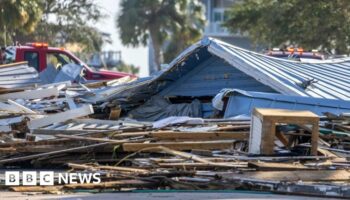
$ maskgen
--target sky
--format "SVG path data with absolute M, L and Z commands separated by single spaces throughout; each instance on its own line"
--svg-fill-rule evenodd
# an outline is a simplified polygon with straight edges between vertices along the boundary
M 106 18 L 101 20 L 96 26 L 100 31 L 105 32 L 111 34 L 112 44 L 108 44 L 103 46 L 103 50 L 111 50 L 116 51 L 120 50 L 122 53 L 122 60 L 129 64 L 133 64 L 140 67 L 140 71 L 139 76 L 142 77 L 148 76 L 148 50 L 146 47 L 142 47 L 134 48 L 123 46 L 119 38 L 119 34 L 116 28 L 115 21 L 116 16 L 119 12 L 119 8 L 120 0 L 98 0 L 97 3 L 102 9 L 102 10 L 107 16 Z

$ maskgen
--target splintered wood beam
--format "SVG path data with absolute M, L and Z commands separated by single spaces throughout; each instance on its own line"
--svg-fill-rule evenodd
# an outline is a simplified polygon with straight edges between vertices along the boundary
M 77 147 L 60 150 L 47 152 L 43 153 L 36 154 L 27 156 L 17 157 L 6 159 L 4 159 L 0 160 L 0 164 L 3 164 L 16 162 L 29 160 L 39 158 L 41 158 L 45 156 L 57 155 L 60 154 L 72 152 L 82 150 L 86 150 L 94 148 L 99 147 L 106 145 L 107 145 L 111 144 L 107 142 L 105 143 L 100 143 L 89 145 Z
M 249 132 L 167 132 L 163 132 L 156 133 L 158 132 L 153 132 L 149 135 L 156 139 L 165 140 L 163 139 L 174 140 L 179 139 L 179 140 L 183 139 L 194 140 L 222 140 L 226 139 L 237 140 L 247 140 L 249 137 Z
M 222 149 L 232 149 L 234 140 L 219 140 L 217 141 L 199 141 L 201 142 L 196 141 L 194 142 L 190 141 L 182 142 L 167 142 L 147 143 L 125 143 L 121 146 L 123 146 L 123 150 L 129 152 L 133 152 L 140 151 L 140 150 L 148 148 L 161 146 L 176 150 L 182 150 L 203 149 L 209 150 Z
M 22 112 L 31 114 L 35 115 L 40 113 L 38 113 L 18 103 L 14 101 L 9 99 L 9 100 L 6 101 L 11 105 L 1 104 L 0 105 L 5 108 L 4 109 L 8 111 L 12 111 L 21 113 Z M 36 117 L 38 117 L 37 115 Z M 2 106 L 3 105 L 5 106 Z
M 58 88 L 54 87 L 52 88 L 42 89 L 30 90 L 19 92 L 9 93 L 5 94 L 1 94 L 0 97 L 1 100 L 14 99 L 40 99 L 48 97 L 57 96 L 59 95 L 59 91 Z
M 201 163 L 193 163 L 184 162 L 180 163 L 158 163 L 159 166 L 163 168 L 198 168 L 203 169 L 216 167 L 223 168 L 246 168 L 247 166 L 247 164 L 240 163 L 234 162 L 219 162 Z
M 33 135 L 52 135 L 52 136 L 60 134 L 69 135 L 73 135 L 83 133 L 109 133 L 112 131 L 105 132 L 107 131 L 101 130 L 63 130 L 45 129 L 33 129 L 32 132 Z
M 89 115 L 94 113 L 92 105 L 88 104 L 86 105 L 84 105 L 76 109 L 70 110 L 63 112 L 55 114 L 48 115 L 42 118 L 31 120 L 28 124 L 28 128 L 30 129 L 34 129 L 50 125 L 50 124 L 62 122 L 72 119 Z
M 160 151 L 165 152 L 172 155 L 181 157 L 187 159 L 196 161 L 201 163 L 205 163 L 207 164 L 211 162 L 207 160 L 200 157 L 196 155 L 184 152 L 178 151 L 171 149 L 168 148 L 163 146 L 159 146 L 157 147 L 152 148 L 154 149 L 149 149 L 149 151 L 159 152 Z
M 129 142 L 132 142 L 128 139 L 120 140 L 115 140 L 107 138 L 102 138 L 90 137 L 82 136 L 68 135 L 58 134 L 54 137 L 70 139 L 75 140 L 84 141 L 101 142 L 108 142 L 112 144 L 121 144 Z M 140 139 L 140 141 L 144 141 L 144 139 Z
M 150 171 L 145 169 L 141 169 L 130 167 L 109 166 L 99 165 L 88 165 L 84 164 L 68 163 L 67 165 L 72 168 L 74 169 L 87 170 L 95 171 L 102 170 L 118 171 L 129 172 L 141 173 L 146 174 L 150 172 Z
M 270 163 L 264 162 L 248 162 L 248 167 L 256 168 L 259 170 L 271 171 L 276 170 L 280 171 L 283 170 L 289 171 L 296 170 L 314 170 L 313 168 L 309 168 L 299 163 L 274 163 L 268 162 Z

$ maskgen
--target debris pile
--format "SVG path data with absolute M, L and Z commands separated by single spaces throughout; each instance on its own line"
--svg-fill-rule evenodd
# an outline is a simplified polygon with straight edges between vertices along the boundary
M 310 131 L 307 127 L 289 126 L 281 124 L 276 127 L 281 134 L 275 142 L 274 155 L 248 155 L 250 129 L 251 125 L 250 121 L 241 121 L 188 118 L 177 123 L 173 123 L 177 118 L 166 119 L 153 123 L 129 120 L 117 121 L 85 118 L 73 119 L 42 127 L 31 127 L 32 133 L 27 135 L 26 139 L 17 138 L 12 141 L 3 142 L 0 146 L 1 156 L 0 164 L 5 168 L 48 169 L 71 169 L 70 172 L 97 172 L 101 174 L 102 182 L 97 184 L 69 184 L 46 187 L 42 186 L 13 186 L 11 190 L 24 192 L 28 191 L 47 192 L 70 191 L 78 189 L 98 190 L 116 190 L 127 191 L 138 189 L 214 190 L 231 189 L 267 191 L 290 194 L 297 194 L 323 196 L 349 197 L 350 192 L 348 185 L 350 173 L 348 169 L 350 165 L 346 158 L 350 152 L 344 149 L 334 148 L 335 141 L 347 141 L 347 132 L 342 136 L 336 136 L 341 132 L 330 133 L 334 130 L 321 129 L 317 156 L 310 155 Z M 334 117 L 324 124 L 334 123 Z M 48 115 L 54 116 L 65 112 Z M 287 142 L 286 147 L 283 142 Z
M 275 192 L 279 193 L 350 198 L 349 180 L 350 130 L 350 106 L 346 100 L 335 100 L 311 98 L 305 95 L 291 96 L 273 93 L 251 92 L 236 89 L 224 91 L 218 98 L 213 98 L 223 87 L 212 84 L 213 88 L 202 88 L 203 84 L 195 83 L 199 90 L 181 85 L 186 82 L 181 79 L 193 64 L 205 65 L 198 60 L 208 53 L 206 44 L 195 51 L 188 52 L 173 61 L 170 68 L 158 76 L 136 80 L 132 77 L 126 77 L 112 81 L 81 84 L 69 81 L 41 85 L 37 84 L 37 73 L 32 76 L 17 74 L 19 68 L 23 72 L 33 69 L 17 65 L 0 67 L 0 78 L 9 79 L 7 74 L 16 70 L 9 78 L 20 77 L 26 84 L 0 88 L 0 165 L 3 170 L 32 170 L 49 169 L 57 171 L 79 172 L 83 173 L 100 172 L 102 181 L 97 183 L 60 184 L 56 181 L 54 186 L 1 186 L 14 191 L 36 191 L 40 192 L 73 191 L 80 189 L 102 191 L 107 190 L 128 191 L 136 189 L 218 190 L 233 189 Z M 225 79 L 242 80 L 230 76 L 228 72 L 217 77 Z M 264 86 L 258 86 L 266 92 L 277 92 Z M 245 75 L 243 77 L 250 84 L 258 84 Z M 190 56 L 194 61 L 190 63 L 186 56 Z M 210 76 L 206 76 L 213 82 L 217 81 Z M 208 63 L 215 63 L 210 56 Z

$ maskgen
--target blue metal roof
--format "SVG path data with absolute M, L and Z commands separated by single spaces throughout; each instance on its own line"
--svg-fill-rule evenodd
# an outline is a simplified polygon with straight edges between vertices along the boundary
M 228 102 L 225 111 L 224 118 L 228 118 L 238 116 L 249 116 L 254 108 L 273 108 L 295 110 L 309 110 L 321 116 L 322 116 L 324 112 L 329 112 L 337 115 L 346 112 L 350 112 L 350 103 L 349 101 L 329 99 L 295 96 L 271 93 L 255 92 L 251 92 L 239 90 L 233 90 L 225 95 L 229 97 Z
M 311 62 L 293 61 L 271 57 L 243 49 L 229 44 L 216 39 L 208 38 L 203 38 L 202 40 L 194 44 L 185 50 L 170 63 L 168 67 L 155 75 L 143 80 L 115 87 L 104 89 L 94 97 L 87 97 L 86 100 L 93 102 L 111 100 L 115 100 L 129 103 L 132 102 L 138 102 L 160 92 L 192 70 L 196 66 L 214 56 L 221 58 L 235 68 L 260 82 L 265 85 L 282 94 L 291 95 L 317 97 L 322 98 L 350 100 L 350 58 L 321 61 L 316 60 Z
M 282 94 L 317 97 L 324 98 L 350 100 L 350 58 L 345 58 L 330 60 L 319 61 L 317 60 L 309 62 L 285 60 L 264 55 L 250 51 L 213 39 L 211 39 L 211 43 L 208 47 L 209 52 L 229 62 L 232 66 L 253 77 L 264 84 L 269 86 Z M 302 87 L 307 85 L 307 82 L 312 82 L 308 87 Z

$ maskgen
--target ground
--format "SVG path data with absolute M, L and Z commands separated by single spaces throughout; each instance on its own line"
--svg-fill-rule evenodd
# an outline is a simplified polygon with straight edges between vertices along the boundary
M 209 199 L 214 200 L 228 200 L 232 199 L 239 200 L 261 200 L 265 199 L 272 200 L 276 199 L 293 200 L 303 200 L 330 199 L 328 198 L 307 197 L 301 196 L 292 196 L 272 194 L 268 193 L 250 192 L 223 192 L 219 193 L 195 192 L 169 192 L 165 193 L 161 192 L 129 193 L 99 193 L 95 194 L 89 193 L 78 193 L 58 195 L 41 194 L 8 192 L 0 192 L 0 199 L 5 199 L 28 200 L 26 199 L 34 200 L 45 199 L 49 200 L 53 199 L 68 200 L 93 200 L 97 199 L 118 200 L 135 200 L 139 199 L 148 200 L 158 199 L 171 200 L 197 200 L 195 199 L 205 200 Z

